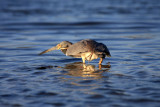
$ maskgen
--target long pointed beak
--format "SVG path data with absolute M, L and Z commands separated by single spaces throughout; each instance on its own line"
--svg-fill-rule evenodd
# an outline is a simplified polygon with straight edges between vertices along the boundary
M 41 55 L 48 52 L 55 50 L 59 50 L 58 49 L 57 46 L 53 47 L 44 51 L 38 54 Z

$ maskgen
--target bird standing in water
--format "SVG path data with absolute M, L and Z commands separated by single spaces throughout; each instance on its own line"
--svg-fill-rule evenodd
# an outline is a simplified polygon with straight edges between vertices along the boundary
M 99 43 L 94 40 L 88 39 L 84 39 L 86 40 L 82 40 L 76 43 L 74 43 L 74 44 L 68 41 L 64 41 L 60 43 L 54 47 L 51 48 L 40 53 L 39 55 L 41 55 L 50 51 L 56 50 L 60 50 L 67 56 L 69 56 L 77 58 L 82 58 L 83 63 L 85 63 L 85 60 L 90 61 L 91 61 L 95 59 L 100 58 L 99 65 L 101 65 L 103 60 L 106 56 L 111 57 L 111 55 L 107 47 L 107 46 L 102 43 Z

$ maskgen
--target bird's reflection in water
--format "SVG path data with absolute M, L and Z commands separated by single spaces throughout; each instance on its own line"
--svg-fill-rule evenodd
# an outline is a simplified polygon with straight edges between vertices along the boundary
M 35 68 L 39 70 L 50 69 L 54 69 L 56 68 L 61 69 L 67 72 L 68 73 L 64 73 L 64 75 L 67 75 L 79 77 L 92 77 L 98 79 L 103 77 L 102 74 L 103 72 L 107 72 L 109 71 L 111 67 L 110 63 L 108 63 L 105 65 L 99 65 L 99 67 L 97 67 L 94 65 L 88 64 L 84 64 L 81 62 L 77 62 L 73 63 L 67 64 L 63 67 L 59 66 L 42 66 Z
M 110 63 L 109 63 L 106 65 L 99 65 L 99 68 L 98 68 L 94 65 L 88 64 L 84 64 L 80 62 L 76 62 L 74 63 L 68 64 L 67 63 L 63 69 L 68 72 L 64 74 L 67 75 L 75 76 L 84 77 L 93 77 L 99 79 L 97 78 L 102 78 L 102 73 L 105 72 L 109 71 L 111 67 Z

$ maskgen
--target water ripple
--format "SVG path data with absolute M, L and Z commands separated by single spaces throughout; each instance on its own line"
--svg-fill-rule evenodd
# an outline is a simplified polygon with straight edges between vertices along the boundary
M 21 107 L 23 106 L 28 107 L 55 106 L 80 107 L 84 106 L 95 107 L 101 106 L 108 107 L 140 107 L 145 105 L 147 107 L 159 107 L 160 89 L 160 75 L 159 71 L 160 57 L 160 36 L 159 27 L 160 29 L 160 5 L 159 0 L 131 0 L 125 1 L 103 0 L 100 2 L 97 0 L 87 0 L 89 1 L 81 0 L 77 1 L 73 0 L 64 3 L 64 0 L 29 0 L 25 1 L 21 0 L 1 0 L 0 13 L 1 13 L 0 22 L 0 80 L 0 105 L 6 107 Z M 112 57 L 105 59 L 102 66 L 97 65 L 99 60 L 94 60 L 83 65 L 81 59 L 78 59 L 66 56 L 58 50 L 39 56 L 38 54 L 42 51 L 56 45 L 62 41 L 66 40 L 74 43 L 87 38 L 93 39 L 99 42 L 106 44 L 111 53 Z

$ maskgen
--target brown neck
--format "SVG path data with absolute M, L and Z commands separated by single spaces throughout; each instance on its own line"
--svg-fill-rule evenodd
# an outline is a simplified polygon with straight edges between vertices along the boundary
M 65 55 L 67 50 L 67 49 L 61 49 L 61 50 Z

